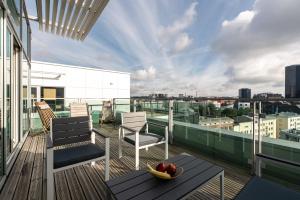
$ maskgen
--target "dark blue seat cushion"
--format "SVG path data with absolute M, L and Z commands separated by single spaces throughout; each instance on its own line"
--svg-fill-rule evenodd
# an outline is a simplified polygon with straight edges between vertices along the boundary
M 299 200 L 300 198 L 300 193 L 273 182 L 257 177 L 253 177 L 242 190 L 238 195 L 235 200 L 281 200 L 285 199 L 292 200 Z
M 164 137 L 151 133 L 147 133 L 149 134 L 139 134 L 139 146 L 141 146 L 157 143 L 164 140 Z M 131 134 L 133 135 L 128 135 L 124 137 L 124 140 L 129 143 L 133 145 L 135 145 L 135 134 Z
M 90 143 L 90 144 L 81 145 L 79 146 L 62 149 L 54 150 L 54 169 L 60 168 L 66 166 L 78 163 L 99 157 L 101 157 L 105 155 L 105 151 L 95 144 Z

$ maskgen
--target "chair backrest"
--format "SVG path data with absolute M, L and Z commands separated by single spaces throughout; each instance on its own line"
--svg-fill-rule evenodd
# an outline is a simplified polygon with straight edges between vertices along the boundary
M 35 102 L 35 105 L 36 107 L 41 120 L 44 128 L 49 131 L 50 129 L 50 119 L 56 118 L 55 114 L 54 113 L 48 104 L 44 101 L 40 102 Z
M 101 121 L 105 122 L 110 121 L 114 119 L 112 107 L 112 105 L 111 101 L 103 101 L 102 108 L 102 114 Z
M 146 112 L 130 112 L 126 113 L 121 113 L 122 123 L 122 125 L 126 126 L 126 127 L 134 129 L 138 131 L 141 131 L 144 126 L 146 122 Z M 129 131 L 125 131 L 125 133 L 129 133 Z
M 58 146 L 75 143 L 88 141 L 91 140 L 91 131 L 89 125 L 89 119 L 88 115 L 83 117 L 79 117 L 61 118 L 56 118 L 52 119 L 51 135 L 53 142 L 53 146 Z
M 70 104 L 70 116 L 73 117 L 85 116 L 89 116 L 88 104 L 86 103 L 75 103 L 75 102 Z

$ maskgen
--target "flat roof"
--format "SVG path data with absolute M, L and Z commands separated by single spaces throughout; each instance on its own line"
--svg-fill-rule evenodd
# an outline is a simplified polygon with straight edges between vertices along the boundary
M 46 62 L 33 60 L 32 59 L 31 64 L 34 64 L 49 65 L 56 66 L 72 68 L 83 69 L 99 71 L 109 72 L 113 73 L 126 74 L 130 75 L 132 73 L 126 72 L 111 70 L 109 70 L 101 68 L 93 67 L 82 66 L 74 65 L 62 64 L 58 63 Z

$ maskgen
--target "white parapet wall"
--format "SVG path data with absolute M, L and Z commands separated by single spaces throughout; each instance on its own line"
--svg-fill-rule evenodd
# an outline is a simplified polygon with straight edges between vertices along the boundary
M 55 63 L 42 62 L 38 61 L 32 61 L 31 72 L 31 85 L 33 89 L 37 91 L 37 99 L 41 98 L 41 89 L 47 87 L 64 88 L 64 98 L 69 99 L 102 99 L 125 98 L 130 98 L 130 73 L 124 72 L 114 71 L 96 68 L 67 65 Z

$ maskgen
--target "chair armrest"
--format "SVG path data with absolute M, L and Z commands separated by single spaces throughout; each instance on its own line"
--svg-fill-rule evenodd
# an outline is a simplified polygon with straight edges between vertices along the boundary
M 53 142 L 49 134 L 46 135 L 47 145 L 47 149 L 49 149 L 53 148 Z
M 120 125 L 120 129 L 121 128 L 125 129 L 134 133 L 136 132 L 140 132 L 139 131 L 125 126 L 124 125 Z
M 92 132 L 93 132 L 100 136 L 104 138 L 109 138 L 109 137 L 103 134 L 98 130 L 94 128 L 93 127 Z

